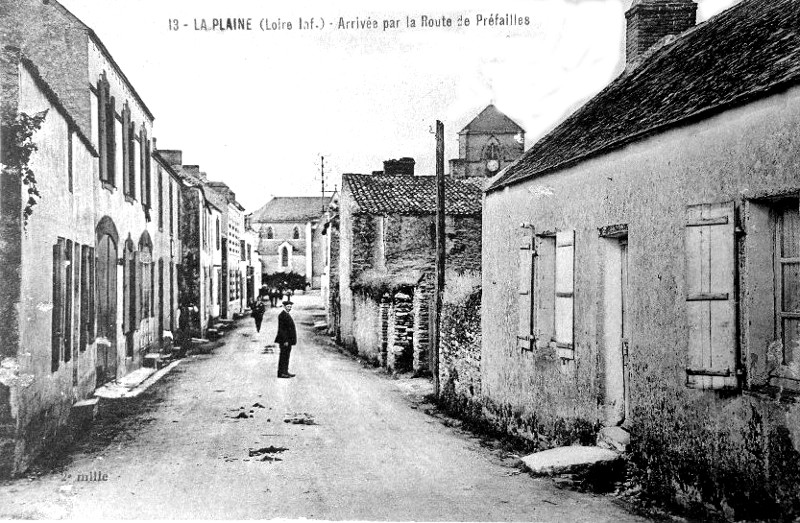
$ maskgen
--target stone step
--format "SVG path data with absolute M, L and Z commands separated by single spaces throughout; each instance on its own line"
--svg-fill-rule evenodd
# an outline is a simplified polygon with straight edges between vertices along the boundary
M 612 466 L 622 459 L 619 453 L 611 450 L 594 446 L 568 446 L 550 449 L 525 456 L 522 460 L 525 465 L 532 473 L 542 475 L 553 475 L 585 472 L 590 469 L 598 467 Z
M 621 453 L 627 452 L 630 444 L 630 435 L 624 428 L 617 426 L 605 427 L 600 430 L 597 437 L 597 446 L 606 449 Z

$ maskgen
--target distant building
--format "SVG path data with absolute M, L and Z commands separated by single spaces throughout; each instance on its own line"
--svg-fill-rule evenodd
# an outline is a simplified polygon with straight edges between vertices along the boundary
M 343 174 L 338 223 L 339 260 L 338 275 L 338 301 L 328 305 L 337 324 L 331 326 L 346 347 L 395 371 L 413 370 L 418 373 L 430 372 L 430 315 L 434 281 L 435 251 L 436 179 L 432 176 L 415 176 L 413 171 L 403 170 L 401 174 L 392 174 L 391 163 L 386 162 L 382 174 Z M 482 178 L 456 179 L 448 177 L 446 187 L 447 268 L 451 276 L 472 272 L 479 282 L 480 267 Z
M 320 288 L 323 268 L 322 245 L 320 230 L 320 218 L 331 200 L 329 196 L 324 198 L 320 197 L 275 197 L 247 217 L 248 226 L 259 233 L 260 239 L 258 249 L 264 275 L 279 273 L 294 272 L 305 276 L 312 288 Z
M 239 265 L 246 253 L 242 252 L 242 240 L 245 227 L 244 222 L 244 208 L 237 202 L 235 193 L 224 182 L 208 181 L 204 184 L 206 195 L 216 207 L 222 210 L 220 227 L 221 249 L 221 263 L 219 301 L 221 305 L 220 316 L 229 320 L 235 315 L 241 314 L 246 305 L 243 298 L 244 294 L 244 278 Z
M 450 174 L 456 178 L 471 177 L 491 177 L 521 156 L 524 151 L 524 129 L 500 111 L 491 103 L 459 132 L 459 158 L 450 160 Z

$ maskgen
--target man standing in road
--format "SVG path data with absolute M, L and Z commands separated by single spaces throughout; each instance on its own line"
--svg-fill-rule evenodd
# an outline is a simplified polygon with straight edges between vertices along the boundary
M 292 347 L 297 343 L 296 330 L 294 322 L 290 314 L 293 303 L 288 300 L 283 302 L 284 310 L 278 315 L 278 329 L 275 343 L 279 343 L 280 351 L 278 369 L 278 378 L 290 378 L 296 376 L 288 372 L 290 355 Z

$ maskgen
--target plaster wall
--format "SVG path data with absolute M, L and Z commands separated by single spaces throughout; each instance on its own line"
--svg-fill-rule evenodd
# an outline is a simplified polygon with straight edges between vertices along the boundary
M 740 207 L 749 199 L 800 191 L 800 89 L 794 88 L 693 124 L 670 130 L 576 165 L 485 195 L 483 228 L 482 391 L 487 414 L 522 427 L 525 434 L 568 432 L 573 438 L 585 435 L 604 421 L 604 281 L 605 247 L 598 228 L 625 223 L 628 231 L 630 378 L 627 426 L 633 435 L 633 457 L 648 471 L 646 488 L 688 504 L 705 500 L 742 518 L 757 510 L 776 510 L 796 505 L 800 495 L 796 463 L 800 457 L 800 407 L 747 384 L 737 394 L 687 389 L 685 369 L 688 363 L 684 231 L 687 205 L 733 201 Z M 546 347 L 530 352 L 517 349 L 518 273 L 519 223 L 531 223 L 538 231 L 575 230 L 574 360 L 562 360 Z M 743 335 L 740 340 L 740 358 L 746 370 L 765 348 L 746 345 Z M 754 275 L 740 270 L 737 283 L 744 290 Z M 747 330 L 749 310 L 741 310 L 740 333 Z M 754 231 L 744 230 L 737 241 L 740 250 Z

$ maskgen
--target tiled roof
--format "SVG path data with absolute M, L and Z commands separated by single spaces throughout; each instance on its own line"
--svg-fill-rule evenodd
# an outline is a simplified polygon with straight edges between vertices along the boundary
M 350 191 L 361 212 L 372 214 L 388 214 L 419 215 L 436 213 L 436 178 L 432 176 L 343 174 L 343 191 Z M 482 206 L 482 188 L 485 178 L 470 178 L 456 179 L 448 177 L 445 184 L 445 212 L 449 215 L 480 215 Z
M 492 183 L 489 191 L 567 166 L 661 131 L 680 123 L 713 115 L 735 105 L 746 103 L 800 82 L 800 0 L 744 0 L 732 8 L 684 33 L 672 42 L 655 51 L 636 68 L 623 74 L 539 141 Z
M 257 223 L 290 222 L 305 222 L 320 218 L 323 213 L 323 208 L 327 208 L 330 201 L 330 197 L 326 196 L 323 201 L 322 197 L 275 197 L 260 208 L 252 213 L 250 222 Z
M 467 132 L 472 133 L 515 133 L 524 132 L 524 129 L 500 111 L 491 103 L 466 126 L 462 129 L 461 133 Z

